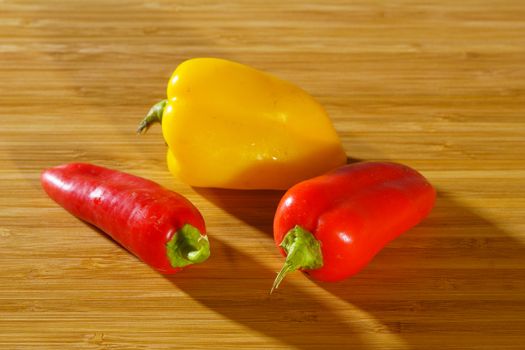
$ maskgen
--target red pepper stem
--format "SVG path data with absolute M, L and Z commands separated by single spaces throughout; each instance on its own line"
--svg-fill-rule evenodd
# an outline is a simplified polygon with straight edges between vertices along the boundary
M 284 265 L 278 274 L 273 284 L 270 294 L 276 289 L 277 289 L 285 276 L 289 273 L 299 269 L 309 269 L 309 270 L 321 268 L 323 265 L 323 258 L 320 243 L 313 235 L 313 234 L 299 226 L 294 226 L 284 237 L 280 245 L 283 248 L 287 255 L 286 260 Z
M 150 108 L 145 118 L 142 120 L 137 129 L 137 134 L 145 133 L 149 128 L 153 124 L 157 122 L 162 123 L 163 112 L 167 103 L 166 99 L 160 101 Z
M 166 245 L 166 251 L 168 259 L 173 267 L 182 267 L 193 264 L 200 263 L 208 259 L 210 253 L 209 242 L 207 236 L 202 236 L 199 230 L 190 224 L 186 224 L 176 232 Z

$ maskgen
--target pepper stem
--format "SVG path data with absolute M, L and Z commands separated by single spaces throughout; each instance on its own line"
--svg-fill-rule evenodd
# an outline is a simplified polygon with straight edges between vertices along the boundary
M 160 101 L 150 108 L 146 116 L 140 123 L 137 129 L 137 134 L 145 133 L 153 123 L 161 123 L 164 109 L 166 105 L 167 101 L 166 99 Z
M 190 224 L 185 224 L 182 228 L 177 231 L 166 245 L 168 259 L 171 265 L 176 268 L 203 262 L 210 256 L 210 251 L 209 242 L 207 236 L 202 236 L 199 230 Z
M 270 294 L 276 289 L 277 289 L 284 278 L 289 273 L 301 269 L 317 269 L 323 267 L 323 258 L 320 243 L 313 235 L 313 234 L 299 226 L 294 226 L 284 237 L 280 245 L 283 248 L 287 255 L 286 260 L 284 265 L 278 274 L 273 284 Z

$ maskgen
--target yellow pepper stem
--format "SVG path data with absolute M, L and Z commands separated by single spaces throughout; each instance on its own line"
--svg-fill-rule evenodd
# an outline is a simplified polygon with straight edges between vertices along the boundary
M 163 112 L 167 102 L 166 98 L 165 100 L 162 100 L 151 107 L 145 118 L 142 120 L 137 129 L 137 134 L 145 133 L 153 123 L 161 123 L 162 121 Z

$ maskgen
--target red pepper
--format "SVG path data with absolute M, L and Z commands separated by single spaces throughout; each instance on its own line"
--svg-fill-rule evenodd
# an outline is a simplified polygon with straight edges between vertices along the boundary
M 324 175 L 301 182 L 289 189 L 281 200 L 274 219 L 274 240 L 287 260 L 276 279 L 272 291 L 277 287 L 287 273 L 299 269 L 304 271 L 315 279 L 322 281 L 338 281 L 351 276 L 359 271 L 390 241 L 417 224 L 430 213 L 435 201 L 436 193 L 431 184 L 418 172 L 404 165 L 392 163 L 364 162 L 344 166 Z
M 128 250 L 155 269 L 162 273 L 170 274 L 178 272 L 182 267 L 204 261 L 208 258 L 210 251 L 203 218 L 197 208 L 186 198 L 149 180 L 121 172 L 90 164 L 80 163 L 72 163 L 44 170 L 41 176 L 41 182 L 44 189 L 51 198 L 72 214 L 104 231 Z

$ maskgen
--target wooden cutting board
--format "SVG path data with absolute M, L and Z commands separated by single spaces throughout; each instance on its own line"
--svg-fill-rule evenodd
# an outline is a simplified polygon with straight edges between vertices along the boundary
M 39 1 L 0 0 L 0 349 L 6 349 L 466 349 L 525 349 L 525 5 L 523 1 L 438 1 L 422 4 L 411 1 L 232 1 Z M 435 209 L 426 221 L 387 246 L 365 270 L 350 280 L 335 284 L 316 283 L 300 273 L 290 276 L 274 295 L 267 293 L 283 261 L 273 244 L 271 223 L 280 192 L 195 189 L 173 180 L 165 167 L 165 146 L 157 126 L 144 136 L 134 135 L 135 127 L 151 104 L 164 97 L 166 82 L 178 63 L 190 57 L 221 57 L 243 62 L 298 84 L 315 96 L 327 109 L 351 159 L 400 161 L 423 172 L 440 192 Z M 37 179 L 42 168 L 72 161 L 90 162 L 147 177 L 187 196 L 204 212 L 214 253 L 208 262 L 171 277 L 161 276 L 99 232 L 76 219 L 45 197 Z

